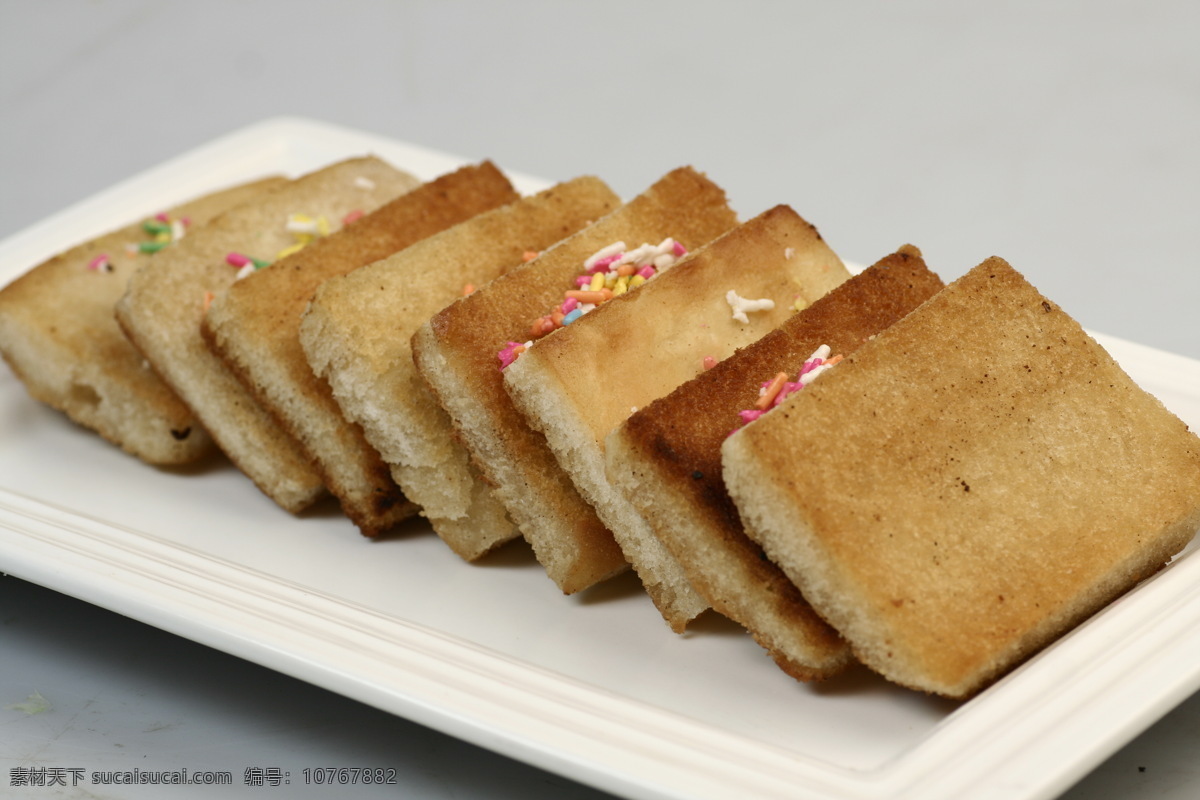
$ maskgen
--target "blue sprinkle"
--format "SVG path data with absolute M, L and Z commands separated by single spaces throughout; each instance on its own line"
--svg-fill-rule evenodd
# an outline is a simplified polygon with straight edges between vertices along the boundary
M 577 307 L 564 316 L 562 323 L 564 326 L 570 324 L 582 316 L 583 312 Z

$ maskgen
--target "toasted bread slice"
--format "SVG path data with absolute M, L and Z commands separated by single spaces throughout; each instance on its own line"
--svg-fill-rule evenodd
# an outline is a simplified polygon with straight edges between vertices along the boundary
M 413 339 L 414 360 L 420 373 L 428 381 L 478 465 L 552 579 L 565 593 L 576 592 L 623 570 L 628 564 L 611 535 L 557 464 L 543 435 L 529 427 L 506 393 L 497 354 L 511 338 L 526 339 L 531 322 L 561 302 L 563 289 L 571 286 L 585 258 L 617 241 L 658 242 L 670 236 L 695 249 L 733 227 L 737 223 L 721 189 L 691 168 L 673 170 L 633 201 L 437 314 L 417 331 Z
M 348 160 L 302 177 L 260 199 L 230 209 L 156 259 L 152 265 L 135 273 L 115 310 L 122 328 L 161 376 L 193 410 L 219 446 L 256 485 L 282 507 L 294 513 L 308 506 L 324 492 L 320 475 L 296 441 L 281 428 L 202 341 L 200 326 L 207 302 L 233 285 L 239 270 L 226 262 L 231 252 L 268 261 L 297 243 L 297 234 L 288 230 L 289 215 L 303 214 L 316 221 L 324 217 L 335 231 L 349 212 L 369 212 L 419 183 L 416 179 L 373 157 Z
M 604 437 L 636 409 L 664 395 L 703 371 L 704 358 L 723 359 L 789 319 L 797 302 L 806 306 L 850 277 L 848 271 L 811 225 L 787 206 L 778 206 L 726 233 L 634 291 L 628 291 L 539 340 L 503 371 L 507 392 L 530 426 L 543 432 L 560 465 L 612 533 L 668 624 L 677 632 L 709 605 L 694 589 L 679 562 L 655 536 L 642 514 L 605 476 Z M 771 300 L 774 306 L 735 319 L 726 294 L 731 290 L 746 298 Z
M 302 445 L 318 467 L 329 490 L 338 498 L 345 513 L 366 536 L 377 535 L 416 512 L 404 497 L 378 452 L 368 444 L 360 428 L 343 417 L 326 383 L 312 372 L 299 340 L 300 319 L 312 295 L 324 281 L 383 258 L 470 217 L 515 200 L 518 196 L 502 173 L 489 161 L 442 176 L 405 194 L 336 233 L 236 283 L 214 301 L 204 319 L 202 333 L 209 344 L 254 395 Z M 373 333 L 381 339 L 395 336 L 394 330 L 382 328 Z
M 952 697 L 967 697 L 1159 568 L 1187 544 L 1200 525 L 1200 440 L 1154 398 L 1139 388 L 1080 326 L 999 258 L 981 264 L 774 410 L 730 436 L 722 447 L 725 482 L 750 533 L 795 582 L 815 609 L 845 637 L 860 660 L 897 683 Z
M 739 411 L 755 408 L 762 382 L 782 371 L 794 375 L 811 353 L 823 344 L 845 356 L 943 288 L 940 280 L 927 269 L 917 249 L 907 246 L 849 280 L 786 321 L 783 325 L 661 398 L 641 408 L 606 437 L 607 477 L 643 515 L 656 535 L 677 559 L 694 587 L 719 612 L 746 627 L 786 673 L 804 681 L 828 677 L 852 661 L 844 641 L 816 615 L 792 583 L 746 535 L 721 477 L 720 449 L 724 440 L 739 423 Z
M 345 417 L 361 426 L 369 442 L 379 451 L 406 495 L 419 504 L 440 537 L 461 557 L 471 561 L 518 535 L 503 509 L 469 463 L 465 449 L 451 437 L 449 421 L 416 374 L 409 341 L 416 328 L 463 294 L 465 284 L 482 285 L 522 262 L 526 252 L 544 249 L 620 205 L 617 196 L 600 180 L 585 176 L 479 215 L 378 262 L 325 282 L 315 295 L 301 323 L 300 339 L 314 372 L 326 378 Z
M 144 359 L 121 332 L 113 316 L 113 306 L 119 300 L 131 275 L 154 257 L 162 246 L 172 246 L 175 236 L 197 230 L 213 216 L 256 195 L 287 183 L 276 176 L 221 190 L 83 243 L 42 263 L 0 291 L 0 353 L 33 396 L 149 464 L 176 465 L 194 461 L 215 449 L 210 436 L 185 404 L 145 364 Z

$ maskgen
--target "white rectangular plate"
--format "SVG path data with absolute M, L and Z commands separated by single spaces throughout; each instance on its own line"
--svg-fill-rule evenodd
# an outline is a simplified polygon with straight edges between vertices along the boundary
M 0 368 L 0 569 L 111 609 L 616 794 L 637 798 L 1042 798 L 1054 796 L 1200 686 L 1200 558 L 1192 547 L 1160 573 L 980 696 L 959 705 L 896 688 L 862 671 L 822 685 L 801 685 L 784 676 L 743 632 L 719 620 L 705 620 L 684 637 L 672 635 L 634 581 L 625 577 L 575 597 L 562 597 L 519 542 L 476 566 L 459 561 L 420 521 L 384 541 L 367 541 L 329 505 L 296 518 L 278 509 L 227 463 L 218 459 L 192 470 L 161 470 L 145 466 L 30 400 L 10 371 Z M 206 190 L 264 173 L 297 174 L 340 158 L 372 152 L 427 179 L 463 163 L 462 159 L 318 122 L 279 118 L 240 131 L 105 191 L 0 244 L 0 285 L 61 249 Z M 1195 429 L 1200 427 L 1200 363 L 1106 337 L 1098 337 L 1134 377 Z M 545 182 L 513 176 L 522 190 L 539 189 Z

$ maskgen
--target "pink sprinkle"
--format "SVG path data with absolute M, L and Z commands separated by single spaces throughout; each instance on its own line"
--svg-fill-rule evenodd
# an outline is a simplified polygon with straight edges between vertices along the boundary
M 824 363 L 824 359 L 812 359 L 805 362 L 799 374 L 801 377 Z
M 98 271 L 107 271 L 109 268 L 109 256 L 106 254 L 102 254 L 97 256 L 89 262 L 88 267 L 89 270 Z
M 180 222 L 182 223 L 185 228 L 190 227 L 191 223 L 190 217 L 185 216 L 180 218 Z
M 789 395 L 804 388 L 804 384 L 797 382 L 786 382 L 783 386 L 773 402 L 773 407 L 778 405 Z
M 708 370 L 716 366 L 717 362 L 715 358 L 711 356 L 705 356 L 703 359 L 703 369 Z
M 578 276 L 575 280 L 575 284 L 580 287 L 591 284 L 591 277 L 587 274 Z
M 575 297 L 570 297 L 563 302 L 560 308 L 563 314 L 569 313 L 578 306 L 578 301 Z
M 241 268 L 252 262 L 247 256 L 234 252 L 232 252 L 226 255 L 226 263 L 234 267 Z
M 364 212 L 360 209 L 355 209 L 346 214 L 342 221 L 343 225 L 349 225 L 356 221 L 364 216 Z
M 159 222 L 168 223 L 170 222 L 168 215 L 164 212 L 160 212 L 153 217 Z
M 677 257 L 681 257 L 687 254 L 687 249 L 680 243 L 677 240 L 674 244 L 673 249 L 674 253 Z
M 523 343 L 510 341 L 506 343 L 506 347 L 497 354 L 501 364 L 500 369 L 502 370 L 515 361 L 518 354 L 514 351 L 519 347 L 523 347 Z
M 656 271 L 652 265 L 646 265 L 636 273 L 638 275 L 648 280 L 655 275 Z
M 624 253 L 617 253 L 599 260 L 593 264 L 589 271 L 592 274 L 603 271 L 607 271 L 609 266 L 624 256 Z
M 749 410 L 744 410 L 739 412 L 739 416 L 743 421 L 745 423 L 749 423 L 760 417 L 765 412 L 754 409 Z

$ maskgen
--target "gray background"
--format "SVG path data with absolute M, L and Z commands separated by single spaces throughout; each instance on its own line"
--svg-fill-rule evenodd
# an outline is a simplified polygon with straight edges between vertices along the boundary
M 675 165 L 692 162 L 725 187 L 743 218 L 785 201 L 814 223 L 843 258 L 865 264 L 910 241 L 945 279 L 955 278 L 989 255 L 1001 255 L 1088 328 L 1200 359 L 1194 308 L 1200 289 L 1195 230 L 1200 169 L 1200 6 L 1190 3 L 838 3 L 264 2 L 0 1 L 0 238 L 110 185 L 233 129 L 282 113 L 325 119 L 555 180 L 593 172 L 629 196 Z M 241 764 L 247 757 L 291 767 L 365 763 L 397 766 L 406 784 L 394 792 L 355 791 L 349 797 L 597 797 L 594 792 L 215 652 L 9 578 L 0 579 L 0 706 L 22 701 L 32 690 L 66 699 L 41 726 L 0 724 L 0 768 L 32 755 L 49 765 L 145 769 L 183 763 Z M 1200 797 L 1200 699 L 1194 697 L 1084 779 L 1069 798 Z M 284 796 L 266 787 L 242 791 L 246 797 Z M 117 738 L 132 752 L 112 756 Z

